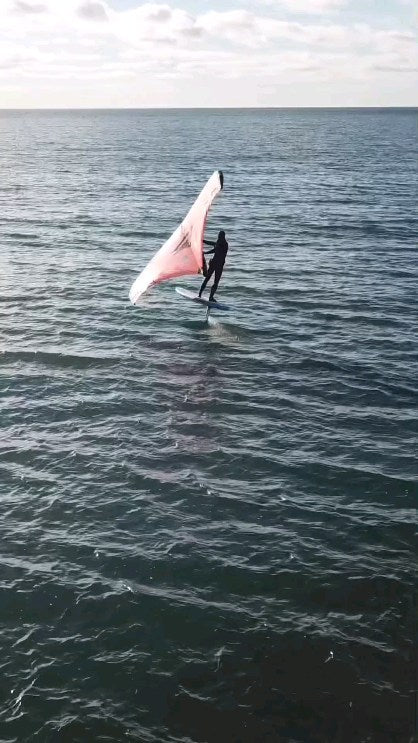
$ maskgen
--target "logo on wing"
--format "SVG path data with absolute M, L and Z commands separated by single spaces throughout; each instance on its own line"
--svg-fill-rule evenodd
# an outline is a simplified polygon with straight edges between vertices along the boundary
M 174 254 L 180 253 L 182 251 L 186 249 L 191 249 L 191 243 L 189 233 L 182 229 L 182 231 L 180 239 L 176 246 L 174 248 L 172 252 Z

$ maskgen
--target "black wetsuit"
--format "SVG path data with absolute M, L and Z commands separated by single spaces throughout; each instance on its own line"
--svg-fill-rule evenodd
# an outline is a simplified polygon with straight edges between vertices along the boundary
M 221 240 L 219 239 L 215 242 L 206 240 L 202 240 L 205 244 L 213 246 L 213 250 L 207 252 L 207 254 L 214 254 L 213 258 L 210 260 L 208 268 L 206 272 L 205 277 L 199 292 L 200 297 L 213 273 L 215 273 L 215 279 L 210 294 L 209 300 L 213 300 L 214 295 L 217 289 L 223 270 L 226 257 L 228 250 L 228 244 L 225 239 Z

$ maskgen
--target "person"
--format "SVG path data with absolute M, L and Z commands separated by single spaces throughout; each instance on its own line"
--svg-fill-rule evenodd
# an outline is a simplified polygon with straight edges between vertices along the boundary
M 214 250 L 205 251 L 205 255 L 213 254 L 213 258 L 210 260 L 208 268 L 204 272 L 205 277 L 199 292 L 199 296 L 200 298 L 211 276 L 215 273 L 215 279 L 210 292 L 209 301 L 215 301 L 214 296 L 219 284 L 221 278 L 228 249 L 228 244 L 225 237 L 225 233 L 222 229 L 218 235 L 216 242 L 207 240 L 203 240 L 204 244 L 212 246 Z

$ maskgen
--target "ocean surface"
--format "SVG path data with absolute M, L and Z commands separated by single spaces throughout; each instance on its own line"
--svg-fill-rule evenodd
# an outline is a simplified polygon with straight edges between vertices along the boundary
M 0 111 L 0 428 L 0 743 L 93 743 L 128 741 L 150 743 L 408 743 L 414 739 L 416 712 L 413 689 L 416 666 L 416 532 L 418 424 L 418 312 L 416 110 L 162 110 L 158 111 Z M 174 293 L 172 283 L 155 288 L 140 307 L 130 306 L 127 293 L 137 274 L 179 223 L 214 168 L 223 168 L 226 186 L 211 210 L 206 235 L 209 239 L 225 228 L 230 249 L 218 296 L 233 309 L 205 320 L 204 310 Z M 199 287 L 199 276 L 176 282 L 187 288 Z

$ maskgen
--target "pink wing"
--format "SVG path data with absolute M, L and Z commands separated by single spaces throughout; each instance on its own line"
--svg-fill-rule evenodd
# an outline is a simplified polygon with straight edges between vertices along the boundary
M 150 261 L 131 287 L 129 297 L 133 304 L 137 303 L 142 294 L 151 286 L 166 280 L 185 275 L 196 274 L 203 268 L 203 238 L 208 211 L 215 197 L 223 187 L 223 176 L 221 171 L 215 171 L 208 181 L 181 224 Z

